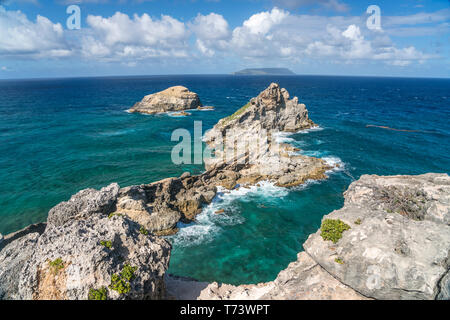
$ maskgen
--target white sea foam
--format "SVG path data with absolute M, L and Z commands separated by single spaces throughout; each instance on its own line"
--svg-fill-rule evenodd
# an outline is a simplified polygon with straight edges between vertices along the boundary
M 311 186 L 312 185 L 320 183 L 320 181 L 318 180 L 311 180 L 311 179 L 306 181 L 302 184 L 291 188 L 291 189 L 297 191 L 304 190 Z
M 292 135 L 300 133 L 301 134 L 306 134 L 312 132 L 319 131 L 323 130 L 323 128 L 319 126 L 318 126 L 311 128 L 307 129 L 303 129 L 293 133 L 291 132 L 278 132 L 274 134 L 276 142 L 281 143 L 300 142 L 290 137 L 292 136 Z
M 257 197 L 261 197 L 268 201 L 272 200 L 276 201 L 287 195 L 289 191 L 287 189 L 278 187 L 272 183 L 267 181 L 263 181 L 257 184 L 260 186 L 242 187 L 230 191 L 223 188 L 219 187 L 216 195 L 211 204 L 205 207 L 197 217 L 195 222 L 190 224 L 179 223 L 178 226 L 180 229 L 177 235 L 170 237 L 177 246 L 185 247 L 197 245 L 209 242 L 222 231 L 222 227 L 236 225 L 244 223 L 245 219 L 239 210 L 238 201 L 248 202 Z M 216 211 L 224 209 L 223 213 L 217 214 Z
M 287 143 L 296 141 L 294 139 L 290 137 L 292 134 L 293 133 L 283 132 L 278 132 L 274 134 L 275 140 L 275 142 L 280 143 Z
M 328 170 L 327 173 L 341 171 L 345 170 L 345 164 L 339 157 L 333 156 L 327 156 L 321 158 L 333 169 Z
M 134 132 L 137 130 L 133 128 L 131 129 L 125 129 L 113 131 L 107 131 L 99 133 L 99 135 L 106 136 L 115 136 L 124 135 L 129 133 Z
M 298 131 L 295 133 L 306 134 L 312 132 L 325 130 L 323 128 L 319 126 L 316 126 L 311 128 Z

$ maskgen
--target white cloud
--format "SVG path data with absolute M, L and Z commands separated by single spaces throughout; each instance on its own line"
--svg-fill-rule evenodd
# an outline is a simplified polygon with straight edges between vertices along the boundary
M 62 25 L 38 15 L 35 22 L 29 21 L 25 15 L 19 11 L 7 11 L 0 5 L 0 57 L 5 55 L 36 58 L 45 57 L 59 58 L 69 56 L 94 60 L 117 62 L 129 66 L 138 66 L 140 61 L 147 60 L 170 63 L 175 59 L 191 60 L 212 57 L 229 61 L 252 60 L 262 64 L 294 64 L 303 61 L 324 61 L 328 63 L 358 63 L 370 61 L 397 66 L 405 66 L 415 63 L 421 63 L 436 57 L 421 51 L 413 46 L 398 47 L 389 36 L 393 28 L 403 27 L 414 20 L 427 21 L 421 14 L 410 17 L 392 18 L 389 24 L 383 26 L 383 32 L 373 32 L 366 27 L 364 17 L 354 16 L 297 15 L 276 7 L 271 10 L 256 13 L 232 30 L 224 17 L 216 12 L 205 15 L 199 14 L 188 23 L 184 23 L 170 16 L 164 15 L 154 19 L 147 14 L 129 16 L 119 11 L 109 17 L 88 15 L 84 29 L 73 31 L 64 31 Z M 435 14 L 432 20 L 439 23 L 447 13 L 441 10 Z
M 331 17 L 307 15 L 295 15 L 283 10 L 275 8 L 271 11 L 263 12 L 253 15 L 240 26 L 234 29 L 230 43 L 234 52 L 247 59 L 271 60 L 276 59 L 290 60 L 294 63 L 303 60 L 322 60 L 345 63 L 358 63 L 365 60 L 379 61 L 392 65 L 403 66 L 415 62 L 422 62 L 435 56 L 422 53 L 414 47 L 402 48 L 397 48 L 386 34 L 372 32 L 365 27 L 365 21 L 360 17 L 343 17 L 339 16 Z
M 342 34 L 343 36 L 351 40 L 355 41 L 359 41 L 363 39 L 362 35 L 361 34 L 360 28 L 353 24 L 349 26 L 348 27 Z
M 340 12 L 344 12 L 349 10 L 349 6 L 344 3 L 337 0 L 273 0 L 274 4 L 277 5 L 293 9 L 294 8 L 305 6 L 317 5 L 317 4 L 326 9 L 335 11 Z
M 208 15 L 204 15 L 198 14 L 196 18 L 189 25 L 190 29 L 195 33 L 197 37 L 203 40 L 212 40 L 225 39 L 229 37 L 230 32 L 228 23 L 223 16 L 215 13 L 211 13 Z
M 248 20 L 244 21 L 243 26 L 245 28 L 252 34 L 263 35 L 267 34 L 273 27 L 281 23 L 284 19 L 290 15 L 287 11 L 281 10 L 275 7 L 272 11 L 268 12 L 263 12 L 256 14 L 252 15 Z
M 383 24 L 388 27 L 402 25 L 410 25 L 427 24 L 432 23 L 445 22 L 450 20 L 450 9 L 445 9 L 430 13 L 423 12 L 411 15 L 405 16 L 389 16 L 383 17 Z
M 84 56 L 110 59 L 125 58 L 142 59 L 146 58 L 167 57 L 172 57 L 177 58 L 186 56 L 187 42 L 189 33 L 186 28 L 185 24 L 167 15 L 162 15 L 160 19 L 153 19 L 147 14 L 140 15 L 135 15 L 131 18 L 127 15 L 117 11 L 113 16 L 107 18 L 89 15 L 86 20 L 89 28 L 82 40 L 82 52 Z
M 64 36 L 64 31 L 60 23 L 53 24 L 48 18 L 38 15 L 35 22 L 30 21 L 21 11 L 7 11 L 4 7 L 0 6 L 0 55 L 27 56 L 35 58 L 44 57 L 59 57 L 71 55 L 71 52 L 68 48 Z
M 204 15 L 198 14 L 196 18 L 189 24 L 189 29 L 197 36 L 196 45 L 200 52 L 204 55 L 210 57 L 214 56 L 217 50 L 223 50 L 227 47 L 230 36 L 230 32 L 228 23 L 223 16 L 215 13 L 211 13 L 208 15 Z

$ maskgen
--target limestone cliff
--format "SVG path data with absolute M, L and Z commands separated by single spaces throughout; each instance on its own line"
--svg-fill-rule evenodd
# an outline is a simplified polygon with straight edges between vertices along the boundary
M 45 230 L 26 229 L 19 237 L 0 249 L 0 299 L 33 299 L 38 300 L 59 299 L 77 300 L 94 299 L 160 299 L 165 297 L 164 273 L 168 267 L 171 247 L 167 241 L 149 234 L 138 224 L 124 216 L 116 215 L 109 215 L 116 203 L 119 188 L 116 183 L 99 191 L 88 189 L 83 191 L 52 209 Z

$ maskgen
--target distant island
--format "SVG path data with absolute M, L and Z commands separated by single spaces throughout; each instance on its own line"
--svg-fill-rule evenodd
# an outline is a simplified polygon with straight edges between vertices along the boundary
M 253 68 L 251 69 L 245 69 L 235 72 L 231 73 L 234 75 L 295 75 L 295 73 L 290 70 L 286 68 Z

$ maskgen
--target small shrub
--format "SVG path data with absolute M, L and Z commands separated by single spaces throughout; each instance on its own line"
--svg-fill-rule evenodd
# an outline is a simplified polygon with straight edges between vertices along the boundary
M 359 218 L 354 222 L 356 225 L 360 225 L 362 222 L 360 218 Z
M 130 282 L 135 278 L 135 272 L 137 269 L 137 267 L 133 267 L 129 264 L 125 264 L 120 274 L 113 274 L 111 277 L 111 282 L 110 286 L 109 286 L 111 290 L 114 290 L 121 294 L 125 294 L 129 292 L 131 290 L 131 286 Z
M 139 232 L 144 235 L 148 235 L 149 233 L 147 229 L 146 229 L 142 226 L 141 225 Z
M 112 212 L 114 213 L 110 213 L 108 216 L 109 220 L 110 219 L 115 216 L 121 217 L 124 215 L 120 213 L 118 213 Z
M 342 265 L 343 263 L 344 265 L 344 261 L 340 258 L 335 258 L 335 262 Z
M 113 246 L 111 241 L 100 241 L 100 245 L 101 245 L 109 249 L 111 249 Z
M 137 269 L 137 267 L 133 267 L 128 264 L 125 264 L 123 270 L 122 268 L 121 276 L 128 281 L 132 281 L 135 277 L 135 274 L 134 274 Z
M 52 261 L 49 261 L 49 265 L 52 270 L 55 274 L 60 270 L 64 268 L 64 263 L 62 259 L 60 258 L 58 258 Z
M 90 289 L 88 296 L 88 299 L 91 300 L 107 300 L 107 289 L 104 287 L 103 287 L 99 289 Z
M 129 292 L 131 288 L 131 284 L 124 279 L 123 280 L 119 274 L 113 274 L 111 277 L 111 282 L 110 286 L 109 286 L 111 290 L 114 290 L 121 294 L 125 294 Z
M 350 229 L 350 226 L 345 223 L 339 219 L 336 220 L 332 219 L 327 219 L 323 221 L 321 228 L 321 235 L 324 240 L 329 240 L 333 242 L 333 243 L 337 243 L 342 236 L 343 232 Z

